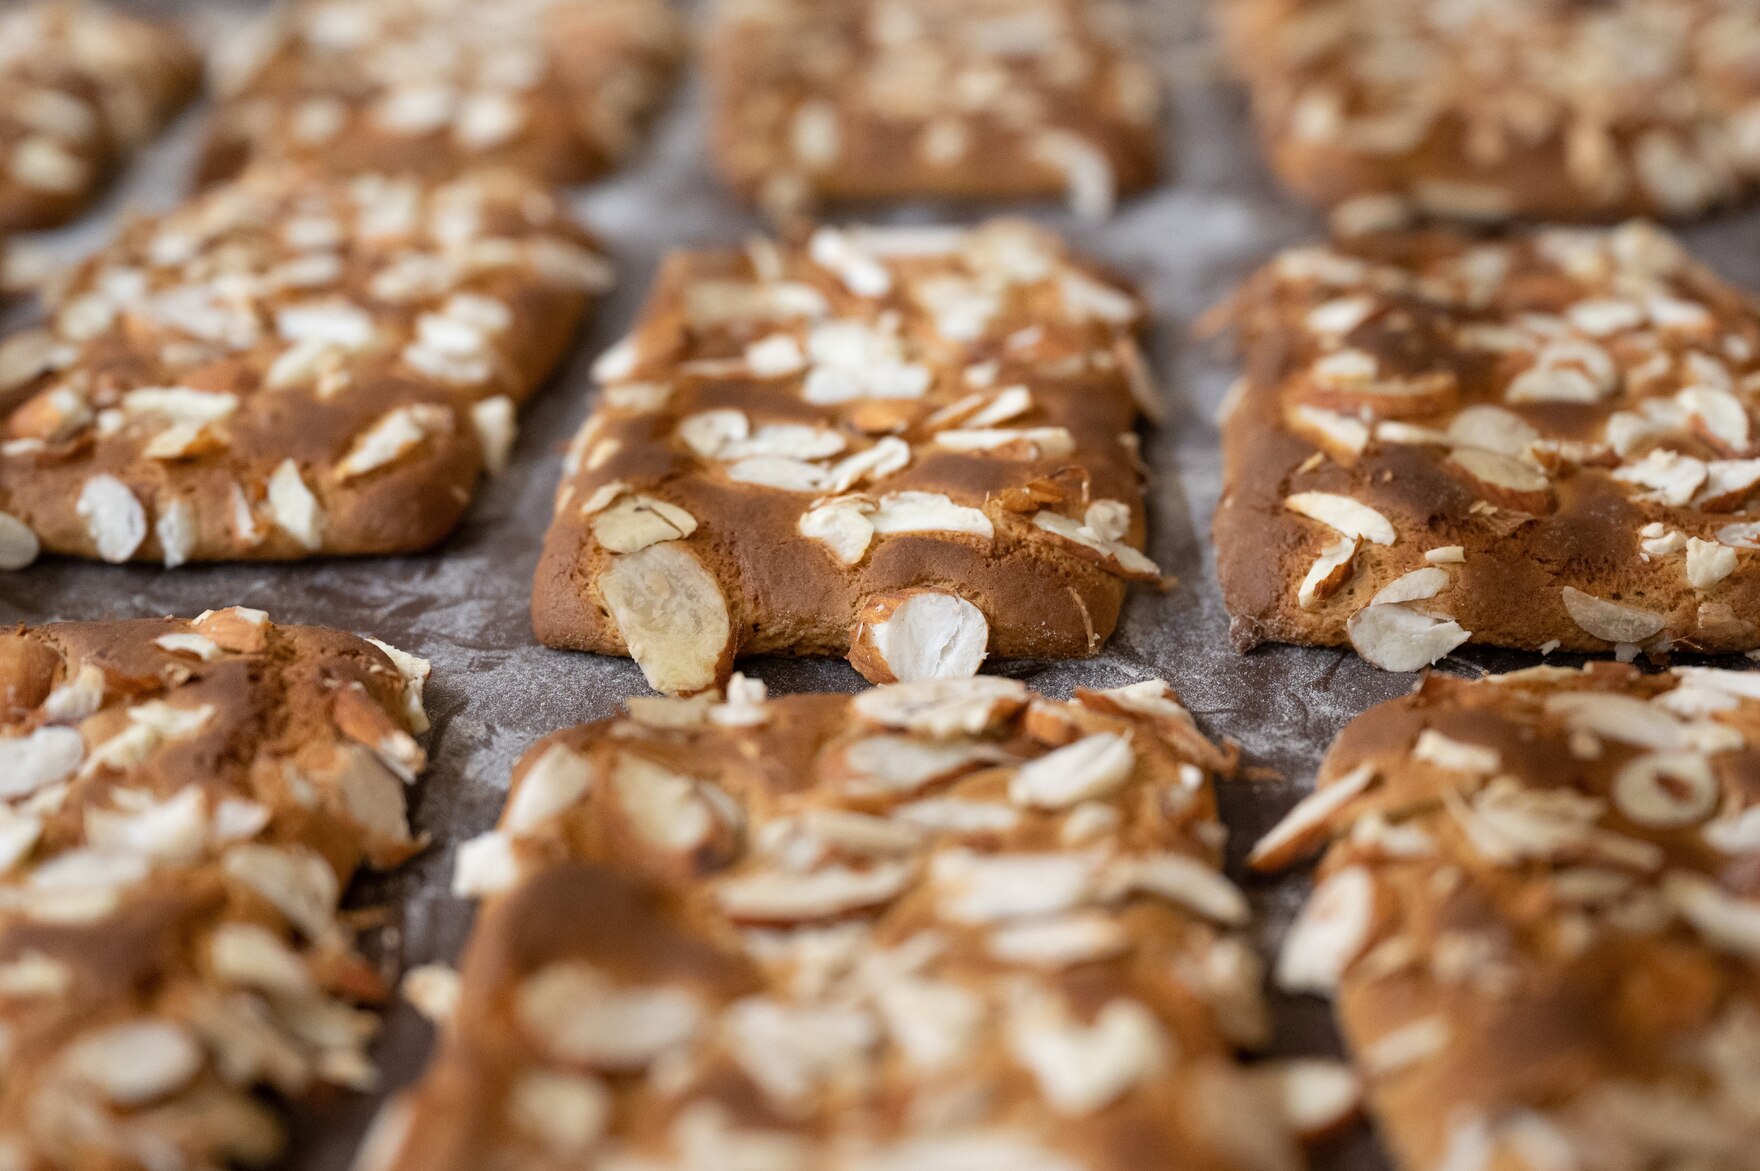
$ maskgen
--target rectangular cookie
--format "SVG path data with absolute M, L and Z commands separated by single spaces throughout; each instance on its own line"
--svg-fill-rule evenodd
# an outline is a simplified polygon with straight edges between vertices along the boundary
M 86 208 L 113 171 L 162 127 L 196 91 L 202 63 L 191 45 L 170 25 L 125 14 L 96 2 L 36 0 L 0 11 L 0 232 L 52 227 L 67 222 Z
M 1138 11 L 1115 0 L 987 0 L 981 3 L 946 3 L 942 0 L 717 0 L 711 7 L 706 66 L 711 90 L 711 144 L 720 172 L 732 189 L 776 215 L 794 214 L 824 200 L 918 197 L 1001 198 L 1066 194 L 1079 214 L 1104 219 L 1118 196 L 1156 182 L 1161 81 L 1139 48 Z
M 206 182 L 230 176 L 252 160 L 297 161 L 341 172 L 417 173 L 441 179 L 475 167 L 513 165 L 551 183 L 576 183 L 603 175 L 636 149 L 646 121 L 666 95 L 683 47 L 682 24 L 671 0 L 518 0 L 497 4 L 492 19 L 470 0 L 296 0 L 215 53 L 221 101 L 209 124 L 198 175 Z
M 820 229 L 798 243 L 676 253 L 666 261 L 634 332 L 595 365 L 602 397 L 572 446 L 533 591 L 534 629 L 545 644 L 634 657 L 656 690 L 691 693 L 724 681 L 737 654 L 845 654 L 872 681 L 974 673 L 986 653 L 1016 658 L 1094 655 L 1115 626 L 1127 578 L 1156 579 L 1156 568 L 1140 551 L 1145 534 L 1132 391 L 1152 402 L 1134 337 L 1143 315 L 1135 294 L 1068 252 L 1055 234 L 1020 222 L 1000 221 L 976 228 Z
M 265 167 L 202 194 L 163 217 L 135 220 L 48 296 L 49 325 L 0 341 L 0 570 L 28 564 L 37 549 L 120 562 L 300 558 L 317 554 L 391 553 L 431 547 L 455 526 L 482 471 L 502 466 L 513 442 L 516 410 L 562 357 L 589 298 L 609 285 L 609 266 L 545 188 L 512 171 L 475 173 L 440 183 L 369 175 L 328 181 L 292 168 Z
M 1501 2 L 1465 5 L 1456 0 L 1229 0 L 1220 6 L 1226 44 L 1250 91 L 1256 122 L 1278 177 L 1294 191 L 1354 218 L 1411 212 L 1475 220 L 1510 217 L 1607 220 L 1634 215 L 1692 216 L 1751 192 L 1760 170 L 1760 76 L 1750 65 L 1760 46 L 1760 12 L 1744 0 L 1616 0 L 1586 4 Z
M 388 1107 L 360 1162 L 364 1171 L 444 1171 L 491 1167 L 750 1168 L 774 1171 L 1293 1169 L 1300 1163 L 1277 1108 L 1234 1061 L 1235 1046 L 1260 1039 L 1266 1024 L 1244 895 L 1221 875 L 1212 779 L 1232 768 L 1158 679 L 1061 703 L 1033 696 L 1017 681 L 994 677 L 891 685 L 856 695 L 798 695 L 767 702 L 761 685 L 735 676 L 727 698 L 631 699 L 629 715 L 553 734 L 523 756 L 498 828 L 460 848 L 454 890 L 484 899 L 454 994 L 444 999 L 438 1055 L 416 1087 Z
M 338 913 L 338 899 L 360 867 L 389 868 L 419 849 L 406 821 L 404 789 L 424 767 L 422 692 L 426 661 L 335 630 L 273 625 L 261 611 L 234 607 L 195 618 L 58 624 L 0 632 L 0 1157 L 0 1166 L 27 1169 L 133 1169 L 262 1165 L 284 1146 L 278 1103 L 374 1085 L 376 1071 L 367 1051 L 386 992 L 379 970 L 355 949 L 358 928 Z
M 1283 943 L 1276 976 L 1286 990 L 1330 995 L 1396 1165 L 1416 1171 L 1475 1168 L 1753 1168 L 1760 1148 L 1760 705 L 1760 674 L 1697 668 L 1644 676 L 1631 667 L 1600 663 L 1582 671 L 1540 668 L 1471 681 L 1431 674 L 1416 694 L 1378 706 L 1348 725 L 1326 757 L 1316 791 L 1254 849 L 1253 862 L 1263 870 L 1285 865 L 1329 842 L 1319 885 Z
M 1239 647 L 1270 641 L 1353 646 L 1368 660 L 1389 670 L 1415 670 L 1466 641 L 1541 651 L 1744 651 L 1760 647 L 1760 430 L 1760 306 L 1697 263 L 1662 231 L 1637 221 L 1612 231 L 1528 229 L 1489 239 L 1426 231 L 1347 238 L 1285 252 L 1247 282 L 1234 307 L 1246 368 L 1224 426 L 1224 495 L 1214 523 L 1219 574 Z

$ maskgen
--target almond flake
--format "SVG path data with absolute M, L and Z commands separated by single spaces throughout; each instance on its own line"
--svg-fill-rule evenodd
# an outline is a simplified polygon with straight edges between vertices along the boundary
M 1346 536 L 1361 538 L 1380 545 L 1393 545 L 1396 540 L 1396 531 L 1384 515 L 1350 497 L 1325 492 L 1302 492 L 1287 497 L 1284 502 L 1286 508 L 1330 526 Z

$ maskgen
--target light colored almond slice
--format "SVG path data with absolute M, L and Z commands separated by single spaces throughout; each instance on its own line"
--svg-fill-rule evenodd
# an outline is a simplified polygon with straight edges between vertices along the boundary
M 80 1037 L 62 1057 L 63 1068 L 77 1081 L 97 1090 L 109 1102 L 123 1106 L 138 1106 L 162 1098 L 188 1083 L 200 1071 L 207 1058 L 198 1040 L 186 1026 L 169 1020 L 141 1019 L 98 1030 Z
M 1394 604 L 1431 599 L 1447 587 L 1449 580 L 1448 571 L 1435 567 L 1426 567 L 1411 571 L 1388 583 L 1371 600 L 1371 605 Z
M 976 676 L 966 679 L 934 679 L 888 685 L 859 694 L 851 704 L 859 717 L 877 726 L 916 733 L 936 740 L 983 734 L 1025 706 L 1028 697 L 1025 686 L 1017 680 L 991 676 Z
M 1689 537 L 1686 541 L 1685 571 L 1690 585 L 1697 590 L 1709 590 L 1733 573 L 1737 565 L 1737 554 L 1735 549 L 1716 542 L 1711 542 Z
M 35 533 L 20 519 L 6 512 L 0 512 L 0 572 L 13 571 L 25 568 L 34 562 L 40 553 L 40 543 Z
M 1368 788 L 1378 776 L 1373 765 L 1363 764 L 1315 790 L 1296 804 L 1252 849 L 1248 856 L 1248 865 L 1258 871 L 1271 872 L 1289 865 L 1319 848 L 1331 834 L 1331 818 Z
M 1368 870 L 1360 866 L 1350 866 L 1331 873 L 1315 890 L 1283 942 L 1276 965 L 1277 987 L 1291 993 L 1306 992 L 1328 995 L 1337 989 L 1339 979 L 1366 947 L 1375 922 L 1376 902 L 1376 882 Z
M 1361 541 L 1356 537 L 1346 535 L 1339 538 L 1324 548 L 1310 567 L 1299 586 L 1297 594 L 1298 605 L 1304 609 L 1311 609 L 1335 594 L 1350 578 L 1354 570 L 1354 560 Z
M 1435 662 L 1469 639 L 1472 635 L 1452 619 L 1438 618 L 1401 605 L 1369 605 L 1347 619 L 1347 636 L 1361 657 L 1383 670 L 1401 672 L 1416 671 Z
M 1252 1075 L 1261 1082 L 1279 1108 L 1290 1128 L 1305 1143 L 1319 1142 L 1337 1134 L 1357 1118 L 1362 1102 L 1362 1084 L 1355 1072 L 1344 1062 L 1314 1058 L 1294 1058 L 1263 1063 L 1252 1067 Z
M 909 888 L 917 872 L 913 862 L 883 862 L 862 870 L 836 866 L 825 867 L 806 874 L 776 871 L 759 871 L 730 878 L 715 888 L 715 900 L 725 915 L 742 922 L 767 923 L 811 922 L 889 903 Z
M 852 636 L 849 662 L 870 682 L 881 684 L 936 678 L 957 678 L 975 675 L 987 654 L 989 627 L 983 613 L 969 601 L 941 590 L 923 589 L 871 597 L 862 609 Z
M 1447 462 L 1468 480 L 1481 498 L 1499 506 L 1527 513 L 1546 513 L 1556 506 L 1556 497 L 1545 474 L 1515 457 L 1477 448 L 1463 447 L 1452 451 Z
M 145 540 L 148 528 L 145 509 L 130 488 L 114 476 L 101 474 L 86 481 L 76 503 L 76 511 L 82 519 L 99 555 L 103 560 L 117 563 L 127 561 Z
M 1358 537 L 1379 545 L 1393 545 L 1397 538 L 1394 527 L 1383 514 L 1348 496 L 1322 492 L 1302 492 L 1285 498 L 1285 507 L 1299 514 L 1328 525 L 1346 536 Z
M 1665 616 L 1633 606 L 1601 599 L 1570 586 L 1562 588 L 1563 605 L 1576 625 L 1591 636 L 1613 643 L 1642 644 L 1660 633 L 1666 624 Z
M 1750 960 L 1760 960 L 1760 903 L 1735 896 L 1712 880 L 1693 873 L 1678 871 L 1665 874 L 1662 881 L 1663 894 L 1681 916 L 1708 941 L 1728 954 Z
M 697 529 L 697 521 L 690 513 L 674 504 L 649 496 L 639 494 L 622 496 L 615 503 L 596 514 L 592 522 L 593 535 L 602 547 L 613 553 L 632 554 L 655 544 L 689 537 Z
M 655 691 L 690 694 L 716 685 L 729 670 L 733 656 L 733 632 L 726 601 L 718 582 L 692 552 L 677 542 L 661 542 L 614 560 L 597 578 L 597 586 L 630 653 Z
M 1647 828 L 1676 829 L 1703 822 L 1716 811 L 1721 791 L 1706 755 L 1692 752 L 1652 752 L 1636 757 L 1622 765 L 1614 775 L 1611 794 L 1615 807 L 1633 823 Z
M 316 551 L 322 546 L 325 515 L 322 507 L 305 482 L 298 467 L 290 458 L 278 466 L 268 481 L 267 496 L 274 523 L 308 550 Z
M 1097 733 L 1071 743 L 1020 767 L 1010 782 L 1009 797 L 1017 804 L 1035 808 L 1053 810 L 1069 808 L 1084 801 L 1104 798 L 1128 780 L 1135 766 L 1136 756 L 1128 737 L 1114 733 Z

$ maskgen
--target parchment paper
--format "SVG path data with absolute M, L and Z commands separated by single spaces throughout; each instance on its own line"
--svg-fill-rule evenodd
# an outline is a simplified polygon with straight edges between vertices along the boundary
M 620 285 L 584 330 L 573 359 L 526 411 L 510 471 L 485 486 L 455 537 L 430 555 L 266 566 L 119 567 L 52 559 L 0 579 L 0 624 L 167 615 L 240 604 L 265 608 L 279 622 L 321 624 L 372 635 L 432 660 L 430 769 L 421 786 L 414 819 L 435 845 L 394 876 L 361 881 L 350 896 L 356 905 L 385 907 L 395 925 L 384 943 L 389 966 L 455 960 L 469 926 L 470 909 L 446 893 L 454 846 L 494 825 L 512 762 L 534 739 L 560 727 L 609 715 L 645 685 L 631 662 L 539 648 L 528 624 L 529 589 L 565 444 L 589 408 L 588 362 L 629 327 L 661 252 L 672 247 L 737 241 L 763 225 L 719 190 L 703 157 L 701 88 L 688 81 L 677 94 L 646 153 L 618 179 L 575 193 L 575 207 L 614 252 Z M 1204 0 L 1161 0 L 1153 19 L 1173 90 L 1163 185 L 1101 225 L 1078 224 L 1056 206 L 1008 209 L 1046 221 L 1141 283 L 1156 313 L 1151 355 L 1166 404 L 1166 421 L 1144 438 L 1153 473 L 1150 553 L 1178 582 L 1169 592 L 1136 591 L 1105 654 L 1089 662 L 996 664 L 1055 696 L 1081 685 L 1112 686 L 1156 675 L 1169 679 L 1211 735 L 1241 742 L 1250 774 L 1223 789 L 1232 871 L 1253 897 L 1268 955 L 1307 888 L 1301 874 L 1276 882 L 1244 876 L 1238 864 L 1247 847 L 1307 788 L 1328 741 L 1357 712 L 1409 690 L 1416 677 L 1381 673 L 1342 651 L 1273 646 L 1242 657 L 1230 648 L 1207 532 L 1221 486 L 1215 411 L 1235 373 L 1224 348 L 1191 340 L 1190 325 L 1274 250 L 1320 231 L 1320 217 L 1277 192 L 1256 152 L 1240 96 L 1222 79 L 1207 32 Z M 198 110 L 140 160 L 101 211 L 75 228 L 25 241 L 47 256 L 74 258 L 104 239 L 124 207 L 164 208 L 179 196 L 194 155 Z M 346 1167 L 379 1096 L 337 1096 L 298 1111 L 289 1169 L 335 1171 Z M 1684 233 L 1694 252 L 1734 279 L 1760 287 L 1760 212 L 1697 226 Z M 752 659 L 741 666 L 777 693 L 859 689 L 863 682 L 843 661 Z M 388 1091 L 419 1074 L 432 1031 L 400 1002 L 376 1049 Z M 1277 1054 L 1336 1052 L 1323 1003 L 1277 999 Z M 1317 1157 L 1319 1168 L 1376 1171 L 1385 1165 L 1365 1128 Z M 1466 673 L 1529 665 L 1536 657 L 1468 648 L 1438 668 Z M 866 214 L 874 221 L 973 220 L 994 209 L 916 206 Z M 212 33 L 240 20 L 257 6 L 164 4 Z

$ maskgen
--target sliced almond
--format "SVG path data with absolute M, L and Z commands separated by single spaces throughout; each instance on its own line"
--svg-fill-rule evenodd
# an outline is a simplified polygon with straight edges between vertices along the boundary
M 1550 512 L 1556 505 L 1556 496 L 1546 475 L 1516 457 L 1476 448 L 1456 448 L 1448 458 L 1448 463 L 1468 480 L 1481 498 L 1501 507 L 1522 512 L 1540 514 Z
M 599 575 L 596 585 L 630 653 L 653 689 L 670 694 L 699 692 L 717 684 L 730 668 L 734 653 L 733 633 L 726 600 L 716 579 L 690 550 L 676 542 L 661 542 L 613 560 Z
M 975 675 L 987 654 L 989 626 L 982 612 L 972 603 L 951 593 L 928 588 L 871 597 L 861 610 L 851 642 L 849 661 L 870 682 L 882 684 L 937 678 L 957 678 Z
M 315 551 L 322 546 L 325 516 L 322 506 L 307 485 L 293 460 L 287 459 L 279 465 L 268 481 L 267 496 L 274 523 L 308 550 Z
M 1304 609 L 1312 609 L 1337 592 L 1353 575 L 1355 555 L 1361 543 L 1355 536 L 1341 536 L 1322 550 L 1308 570 L 1298 588 L 1297 595 L 1298 605 Z
M 1297 803 L 1252 849 L 1248 856 L 1248 865 L 1258 871 L 1271 872 L 1289 865 L 1319 848 L 1332 833 L 1332 818 L 1373 783 L 1378 775 L 1372 764 L 1363 764 L 1321 786 Z
M 1452 619 L 1435 617 L 1401 605 L 1370 605 L 1352 615 L 1347 621 L 1347 636 L 1361 657 L 1383 670 L 1399 672 L 1416 671 L 1435 662 L 1471 638 L 1471 634 Z
M 1370 605 L 1386 605 L 1431 599 L 1447 587 L 1449 580 L 1447 571 L 1434 567 L 1426 567 L 1411 571 L 1390 582 L 1373 596 Z
M 40 553 L 40 543 L 35 533 L 20 519 L 6 512 L 0 512 L 0 572 L 13 571 L 25 568 L 34 562 Z
M 1357 1118 L 1362 1102 L 1362 1084 L 1356 1073 L 1344 1062 L 1313 1058 L 1293 1058 L 1262 1063 L 1251 1067 L 1251 1073 L 1269 1092 L 1290 1128 L 1305 1143 L 1321 1142 L 1337 1134 Z
M 1703 754 L 1690 752 L 1652 752 L 1634 758 L 1620 767 L 1614 776 L 1610 793 L 1615 805 L 1632 823 L 1648 828 L 1676 829 L 1706 821 L 1716 810 L 1721 792 L 1708 760 Z
M 1346 536 L 1361 538 L 1380 545 L 1392 545 L 1398 539 L 1393 526 L 1383 514 L 1348 496 L 1322 492 L 1302 492 L 1287 497 L 1284 502 L 1286 508 L 1299 514 L 1328 525 Z
M 1128 737 L 1114 733 L 1096 733 L 1069 744 L 1020 767 L 1010 782 L 1009 797 L 1017 804 L 1035 808 L 1053 810 L 1069 808 L 1084 801 L 1103 798 L 1125 783 L 1135 768 L 1136 756 Z
M 1640 608 L 1599 598 L 1566 585 L 1562 590 L 1563 605 L 1577 626 L 1593 637 L 1614 643 L 1642 644 L 1660 633 L 1666 625 L 1666 617 Z
M 636 494 L 623 496 L 594 516 L 591 529 L 597 542 L 610 552 L 628 554 L 637 552 L 657 543 L 682 539 L 695 532 L 698 523 L 690 513 L 674 504 L 649 496 Z
M 1291 993 L 1304 992 L 1328 995 L 1335 991 L 1343 974 L 1367 946 L 1374 925 L 1376 905 L 1376 883 L 1369 871 L 1359 866 L 1350 866 L 1331 873 L 1315 890 L 1283 941 L 1276 967 L 1277 987 Z
M 145 509 L 130 488 L 114 476 L 102 473 L 86 481 L 76 502 L 76 511 L 82 519 L 99 556 L 106 561 L 116 563 L 128 561 L 147 537 L 148 525 Z

